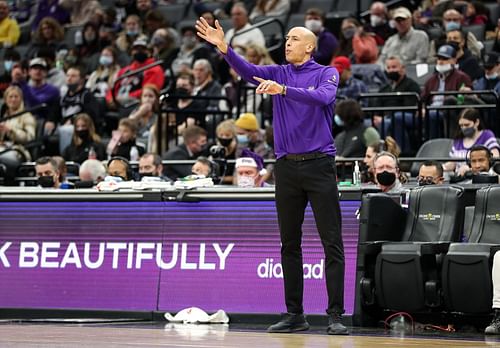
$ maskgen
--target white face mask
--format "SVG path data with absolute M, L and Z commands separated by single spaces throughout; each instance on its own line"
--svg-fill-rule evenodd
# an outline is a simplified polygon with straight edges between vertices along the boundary
M 254 178 L 250 176 L 238 176 L 237 181 L 238 188 L 239 187 L 245 187 L 243 188 L 255 187 L 255 178 Z
M 381 17 L 376 15 L 371 15 L 370 18 L 370 23 L 372 27 L 376 27 L 381 25 L 385 22 L 384 18 Z
M 319 32 L 323 26 L 321 21 L 319 20 L 312 19 L 310 20 L 306 20 L 305 23 L 305 27 L 315 33 Z
M 491 75 L 485 74 L 485 78 L 488 80 L 494 80 L 498 77 L 498 73 L 494 72 L 496 73 L 489 74 Z
M 436 65 L 436 71 L 439 73 L 446 73 L 452 70 L 452 65 L 450 64 L 444 64 L 440 65 Z

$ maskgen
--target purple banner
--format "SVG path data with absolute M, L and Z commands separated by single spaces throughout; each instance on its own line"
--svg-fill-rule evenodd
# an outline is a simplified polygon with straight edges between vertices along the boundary
M 274 201 L 226 201 L 191 203 L 163 202 L 42 202 L 0 203 L 0 281 L 5 285 L 0 288 L 0 308 L 56 308 L 122 310 L 162 310 L 176 311 L 189 306 L 198 306 L 210 312 L 219 309 L 235 313 L 275 313 L 284 311 L 283 286 L 279 249 L 280 245 Z M 304 308 L 308 314 L 323 314 L 327 304 L 323 251 L 311 211 L 307 209 L 303 228 L 304 282 Z M 358 223 L 355 216 L 360 201 L 341 201 L 346 262 L 345 287 L 345 308 L 347 314 L 352 314 L 354 303 Z

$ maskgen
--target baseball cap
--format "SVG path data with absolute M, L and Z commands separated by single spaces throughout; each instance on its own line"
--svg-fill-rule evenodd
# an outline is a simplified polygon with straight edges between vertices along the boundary
M 39 66 L 45 69 L 47 69 L 47 65 L 46 61 L 42 58 L 34 58 L 30 61 L 29 66 L 30 68 L 35 66 Z
M 400 18 L 406 19 L 411 17 L 412 16 L 410 11 L 407 8 L 403 7 L 399 7 L 393 12 L 393 16 L 391 16 L 395 19 Z
M 244 113 L 240 115 L 240 116 L 235 122 L 236 126 L 246 130 L 253 131 L 255 131 L 259 129 L 258 122 L 256 117 L 255 114 L 251 113 Z
M 340 76 L 344 70 L 349 70 L 351 67 L 351 63 L 348 57 L 344 56 L 339 56 L 333 59 L 333 66 L 338 70 L 339 74 Z
M 484 57 L 484 68 L 489 69 L 493 68 L 495 65 L 500 63 L 500 55 L 495 52 L 488 52 Z
M 455 58 L 456 56 L 456 51 L 454 47 L 450 45 L 442 45 L 438 50 L 436 54 L 437 57 L 440 58 L 446 58 L 444 59 Z
M 148 45 L 147 41 L 145 39 L 141 38 L 137 39 L 133 42 L 132 47 L 140 46 L 147 47 Z
M 265 174 L 264 163 L 264 162 L 263 158 L 259 155 L 253 152 L 248 149 L 243 149 L 240 157 L 236 159 L 236 162 L 235 167 L 238 168 L 242 166 L 245 166 L 257 168 L 257 169 L 261 175 Z

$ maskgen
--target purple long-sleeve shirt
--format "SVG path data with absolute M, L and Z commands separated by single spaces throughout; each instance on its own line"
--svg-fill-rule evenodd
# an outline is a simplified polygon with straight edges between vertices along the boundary
M 254 76 L 275 81 L 287 86 L 286 96 L 278 95 L 273 95 L 273 121 L 276 158 L 280 158 L 288 154 L 298 154 L 318 152 L 333 156 L 336 154 L 332 133 L 332 121 L 339 78 L 338 72 L 335 68 L 318 64 L 312 58 L 301 66 L 296 66 L 292 64 L 282 65 L 257 66 L 249 63 L 238 55 L 229 47 L 225 59 L 234 70 L 245 80 L 251 83 L 258 84 L 253 78 Z

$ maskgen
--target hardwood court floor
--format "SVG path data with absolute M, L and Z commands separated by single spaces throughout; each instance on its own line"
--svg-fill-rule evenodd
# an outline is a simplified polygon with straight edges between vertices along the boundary
M 154 324 L 123 325 L 117 324 L 111 325 L 49 324 L 3 323 L 0 327 L 0 347 L 4 348 L 15 347 L 74 347 L 83 348 L 90 347 L 94 348 L 107 347 L 170 347 L 193 348 L 202 347 L 217 348 L 222 347 L 259 348 L 263 347 L 270 348 L 313 348 L 317 347 L 326 348 L 359 348 L 430 347 L 434 348 L 447 347 L 500 347 L 500 338 L 477 335 L 468 340 L 456 339 L 449 335 L 445 338 L 413 338 L 390 337 L 359 335 L 355 331 L 353 335 L 336 337 L 327 335 L 318 330 L 303 334 L 267 334 L 263 330 L 255 331 L 234 331 L 226 326 Z

